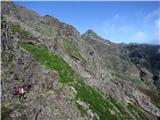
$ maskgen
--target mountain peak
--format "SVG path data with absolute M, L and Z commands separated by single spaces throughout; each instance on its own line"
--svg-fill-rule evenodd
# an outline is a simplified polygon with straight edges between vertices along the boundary
M 85 32 L 87 33 L 96 33 L 91 29 L 90 29 Z
M 90 29 L 86 31 L 83 35 L 88 35 L 86 36 L 90 35 L 95 36 L 99 36 L 92 30 Z
M 97 34 L 97 33 L 90 29 L 88 30 L 83 34 L 82 33 L 82 38 L 87 40 L 88 39 L 101 41 L 105 41 L 105 42 L 110 40 L 106 40 L 101 37 L 98 35 Z

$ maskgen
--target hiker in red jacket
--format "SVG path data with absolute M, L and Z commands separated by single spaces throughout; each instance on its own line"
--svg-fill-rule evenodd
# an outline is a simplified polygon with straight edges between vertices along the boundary
M 20 99 L 21 98 L 23 98 L 21 97 L 26 98 L 24 97 L 25 93 L 24 88 L 23 87 L 19 87 L 19 88 L 14 87 L 15 91 L 13 94 L 12 99 L 13 97 L 18 95 Z
M 18 87 L 13 87 L 14 91 L 12 92 L 14 92 L 12 98 L 15 96 L 19 96 L 19 98 L 24 98 L 25 99 L 26 98 L 26 94 L 29 93 L 32 87 L 32 83 L 31 82 L 30 84 L 31 80 L 25 80 L 27 81 L 23 80 L 18 80 L 17 78 L 17 83 L 19 87 L 17 88 Z M 23 86 L 22 87 L 22 85 L 23 85 Z
M 18 90 L 17 90 L 19 95 L 24 95 L 24 89 L 21 87 L 19 87 Z
M 25 96 L 25 93 L 24 88 L 23 87 L 19 87 L 17 90 L 17 92 L 19 96 L 20 99 L 22 97 L 25 98 L 24 94 Z

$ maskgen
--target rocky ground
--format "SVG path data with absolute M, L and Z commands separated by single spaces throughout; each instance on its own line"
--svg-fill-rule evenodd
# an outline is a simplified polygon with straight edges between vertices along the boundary
M 12 2 L 2 2 L 1 31 L 2 78 L 1 82 L 2 88 L 2 95 L 1 99 L 2 103 L 2 112 L 1 116 L 3 120 L 62 120 L 90 120 L 94 119 L 107 120 L 158 120 L 160 117 L 160 86 L 160 54 L 159 50 L 160 46 L 141 45 L 131 44 L 116 44 L 104 39 L 99 36 L 92 30 L 88 30 L 85 34 L 81 35 L 73 26 L 61 22 L 57 19 L 48 15 L 44 16 L 40 16 L 36 13 L 23 7 L 16 5 Z M 24 97 L 15 94 L 18 87 L 28 88 Z

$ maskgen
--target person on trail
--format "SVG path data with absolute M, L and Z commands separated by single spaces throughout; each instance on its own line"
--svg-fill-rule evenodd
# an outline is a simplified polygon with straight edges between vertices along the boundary
M 19 87 L 18 90 L 18 94 L 20 95 L 24 95 L 24 89 L 21 87 Z
M 13 97 L 18 95 L 20 99 L 21 97 L 25 98 L 24 94 L 25 96 L 25 92 L 23 87 L 17 87 L 19 88 L 14 87 L 15 91 L 13 94 L 12 99 Z
M 19 79 L 16 80 L 17 86 L 20 86 L 18 87 L 13 87 L 14 91 L 13 96 L 17 96 L 18 94 L 19 98 L 26 98 L 27 97 L 26 94 L 29 93 L 32 87 L 32 83 L 31 82 L 33 81 L 29 80 L 17 80 Z
M 27 98 L 23 95 L 25 95 L 25 92 L 23 87 L 19 87 L 17 90 L 17 92 L 19 96 L 19 98 L 24 97 L 22 98 Z
M 27 97 L 25 95 L 26 91 L 24 89 L 24 85 L 23 87 L 19 87 L 17 90 L 17 92 L 19 96 L 19 98 L 22 98 L 22 96 L 25 100 Z

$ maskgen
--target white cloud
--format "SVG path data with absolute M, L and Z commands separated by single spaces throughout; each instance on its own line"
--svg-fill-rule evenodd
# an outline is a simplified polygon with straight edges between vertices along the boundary
M 103 21 L 102 28 L 103 32 L 107 34 L 123 34 L 131 31 L 132 29 L 133 31 L 133 27 L 126 25 L 117 25 L 113 23 L 108 22 L 110 21 L 105 21 L 104 23 Z
M 156 20 L 155 21 L 155 25 L 158 30 L 160 30 L 160 18 Z
M 121 22 L 125 22 L 126 18 L 125 20 L 125 16 L 123 16 L 117 13 L 118 14 L 115 14 L 112 18 L 113 21 Z
M 158 20 L 155 20 L 155 35 L 154 39 L 158 41 L 158 44 L 160 44 L 160 19 L 156 19 Z
M 130 26 L 122 26 L 118 28 L 118 30 L 125 33 L 131 31 L 133 28 Z
M 144 18 L 144 22 L 145 24 L 143 25 L 151 27 L 150 28 L 150 33 L 147 34 L 146 32 L 146 36 L 148 35 L 147 39 L 145 40 L 149 42 L 147 43 L 155 44 L 159 44 L 160 46 L 160 14 L 159 16 L 160 12 L 160 8 L 157 9 L 147 14 Z M 149 28 L 145 29 L 148 30 L 149 30 Z
M 106 21 L 102 23 L 101 28 L 104 34 L 105 33 L 106 35 L 110 35 L 114 33 L 115 29 L 115 24 L 108 22 L 110 21 Z M 99 27 L 100 27 L 100 26 L 99 25 Z
M 130 42 L 135 43 L 139 43 L 154 44 L 159 44 L 160 46 L 160 38 L 158 37 L 160 37 L 158 33 L 157 35 L 157 33 L 152 35 L 151 33 L 150 35 L 143 31 L 144 32 L 140 31 L 135 33 L 131 36 L 131 40 L 133 40 Z
M 152 40 L 154 44 L 155 43 L 160 45 L 160 32 L 158 31 L 157 31 L 154 36 Z
M 160 44 L 160 18 L 158 18 L 158 12 L 160 9 L 154 11 L 149 13 L 145 18 L 146 22 L 145 23 L 140 26 L 138 26 L 134 24 L 127 24 L 129 23 L 125 20 L 129 19 L 124 17 L 119 14 L 116 14 L 110 19 L 101 23 L 101 24 L 95 26 L 94 28 L 101 33 L 102 37 L 112 40 L 116 42 L 122 42 L 124 41 L 130 43 L 138 43 L 155 44 Z M 144 16 L 141 15 L 141 16 L 142 24 L 144 19 Z
M 143 33 L 145 32 L 140 31 L 135 33 L 134 33 L 132 37 L 131 35 L 131 40 L 135 43 L 144 43 L 148 42 L 148 38 L 147 34 Z
M 144 18 L 145 22 L 148 21 L 152 20 L 159 17 L 160 12 L 160 8 L 157 9 L 147 14 Z

